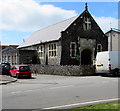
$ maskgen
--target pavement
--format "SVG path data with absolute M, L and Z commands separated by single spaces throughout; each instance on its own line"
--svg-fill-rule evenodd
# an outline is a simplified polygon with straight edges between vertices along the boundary
M 0 75 L 0 85 L 4 85 L 14 82 L 18 81 L 16 80 L 18 79 L 5 75 Z

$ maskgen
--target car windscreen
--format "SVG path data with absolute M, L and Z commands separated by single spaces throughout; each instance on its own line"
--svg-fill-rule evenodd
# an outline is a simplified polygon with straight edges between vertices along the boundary
M 2 68 L 7 69 L 5 70 L 10 70 L 10 65 L 8 64 L 2 63 Z
M 30 71 L 30 68 L 27 66 L 20 66 L 19 69 L 20 72 L 23 72 Z

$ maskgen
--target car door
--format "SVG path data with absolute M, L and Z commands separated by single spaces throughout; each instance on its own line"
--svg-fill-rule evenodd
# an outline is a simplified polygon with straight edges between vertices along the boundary
M 17 68 L 14 66 L 13 66 L 10 71 L 11 75 L 12 76 L 16 76 L 16 74 Z

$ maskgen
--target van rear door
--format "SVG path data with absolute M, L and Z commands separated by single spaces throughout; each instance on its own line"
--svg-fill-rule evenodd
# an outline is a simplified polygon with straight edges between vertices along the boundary
M 96 73 L 105 73 L 109 71 L 109 52 L 107 51 L 103 52 L 98 52 L 96 58 Z

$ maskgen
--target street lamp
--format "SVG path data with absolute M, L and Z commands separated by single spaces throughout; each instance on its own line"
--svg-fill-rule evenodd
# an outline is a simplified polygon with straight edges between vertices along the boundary
M 112 29 L 111 27 L 110 36 L 110 51 L 112 51 Z

